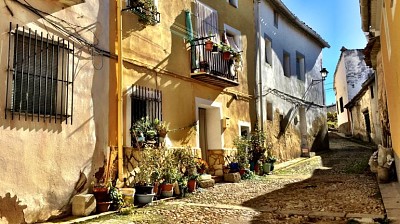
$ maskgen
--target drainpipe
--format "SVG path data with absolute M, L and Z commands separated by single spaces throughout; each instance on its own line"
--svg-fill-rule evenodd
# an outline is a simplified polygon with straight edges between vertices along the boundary
M 123 120 L 122 116 L 123 108 L 122 109 L 123 104 L 122 93 L 122 68 L 123 70 L 122 61 L 122 17 L 121 13 L 122 9 L 121 4 L 121 0 L 117 0 L 117 39 L 118 51 L 117 76 L 117 95 L 118 99 L 117 108 L 117 131 L 118 153 L 118 177 L 119 181 L 123 182 L 123 153 L 122 142 L 123 138 L 122 133 L 123 123 L 122 125 Z
M 262 84 L 262 68 L 261 63 L 262 65 L 261 54 L 262 54 L 261 47 L 261 31 L 260 12 L 260 8 L 261 0 L 258 0 L 257 5 L 257 13 L 256 17 L 257 21 L 257 32 L 258 34 L 257 39 L 258 55 L 258 71 L 259 69 L 258 88 L 259 107 L 260 115 L 260 130 L 263 131 L 263 120 L 264 122 L 263 115 L 263 96 L 262 89 L 263 91 Z

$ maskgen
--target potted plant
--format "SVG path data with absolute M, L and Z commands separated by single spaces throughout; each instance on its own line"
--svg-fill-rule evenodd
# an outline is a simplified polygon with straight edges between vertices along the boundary
M 200 158 L 197 158 L 196 161 L 196 165 L 197 171 L 199 174 L 203 174 L 207 172 L 205 171 L 207 171 L 209 167 L 207 162 L 204 160 Z
M 233 52 L 232 48 L 228 45 L 226 44 L 222 44 L 222 48 L 221 49 L 223 53 L 223 59 L 225 60 L 229 60 L 231 57 Z
M 205 50 L 208 51 L 212 51 L 214 43 L 211 39 L 207 39 L 205 42 Z
M 187 188 L 188 186 L 188 191 L 191 193 L 196 191 L 197 184 L 198 174 L 194 174 L 188 177 L 188 179 Z
M 120 190 L 117 188 L 113 186 L 111 186 L 109 192 L 109 196 L 112 203 L 111 205 L 112 205 L 113 210 L 118 210 L 123 206 L 124 202 L 123 196 Z
M 179 192 L 180 190 L 179 198 L 184 198 L 186 194 L 188 187 L 188 178 L 189 177 L 183 176 L 178 179 Z

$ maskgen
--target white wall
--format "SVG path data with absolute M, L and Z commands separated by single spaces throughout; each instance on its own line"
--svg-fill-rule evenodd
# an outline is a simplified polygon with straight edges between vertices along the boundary
M 263 39 L 261 42 L 261 57 L 263 93 L 266 93 L 268 89 L 276 89 L 289 95 L 299 98 L 303 98 L 305 91 L 310 85 L 313 79 L 318 81 L 322 78 L 320 72 L 322 65 L 322 48 L 318 43 L 305 34 L 305 32 L 295 27 L 290 23 L 280 14 L 278 28 L 274 27 L 274 11 L 268 1 L 262 1 L 260 9 L 261 21 L 261 38 L 266 34 L 272 41 L 272 65 L 266 63 L 264 58 L 265 52 L 265 43 Z M 266 119 L 266 113 L 265 106 L 267 101 L 272 102 L 274 109 L 279 108 L 280 112 L 285 115 L 294 105 L 292 103 L 271 94 L 267 94 L 263 99 L 264 110 L 263 111 L 264 118 Z M 324 104 L 323 95 L 323 84 L 321 82 L 312 86 L 306 95 L 305 100 L 321 105 Z M 296 73 L 296 53 L 298 52 L 305 56 L 305 81 L 298 79 Z M 322 114 L 324 110 L 312 108 L 306 112 L 307 120 L 307 130 L 312 129 L 312 123 L 316 117 Z M 283 74 L 283 51 L 290 53 L 291 75 L 289 78 Z M 295 126 L 299 129 L 299 123 Z

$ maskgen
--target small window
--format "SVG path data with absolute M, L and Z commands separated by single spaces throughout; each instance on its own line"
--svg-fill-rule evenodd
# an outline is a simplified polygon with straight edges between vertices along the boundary
M 305 62 L 304 55 L 301 55 L 303 54 L 297 52 L 296 57 L 296 74 L 298 79 L 304 81 L 305 79 Z
M 343 113 L 344 111 L 343 99 L 341 96 L 339 100 L 340 104 L 340 112 Z
M 17 28 L 10 33 L 10 48 L 14 50 L 9 52 L 9 74 L 7 80 L 7 84 L 8 88 L 6 106 L 8 110 L 12 112 L 12 119 L 17 112 L 19 119 L 21 115 L 25 116 L 25 121 L 29 117 L 33 120 L 36 114 L 38 122 L 42 116 L 44 121 L 50 122 L 59 120 L 60 122 L 72 117 L 73 99 L 73 91 L 74 57 L 74 45 L 65 40 L 41 33 L 35 32 L 31 33 L 25 28 Z
M 265 62 L 269 64 L 270 65 L 272 65 L 272 42 L 270 38 L 265 34 L 264 33 L 265 47 Z
M 158 90 L 155 90 L 148 88 L 140 86 L 132 86 L 131 102 L 131 120 L 132 124 L 144 117 L 148 117 L 151 120 L 157 119 L 162 121 L 162 92 Z
M 375 98 L 374 97 L 374 92 L 373 87 L 371 84 L 370 89 L 371 99 Z
M 229 0 L 229 4 L 237 8 L 238 8 L 238 0 Z
M 274 25 L 277 29 L 278 28 L 279 18 L 279 13 L 276 11 L 274 11 Z
M 284 75 L 288 77 L 290 77 L 290 71 L 291 73 L 290 64 L 290 54 L 288 52 L 284 51 L 283 56 L 283 65 Z
M 266 109 L 267 113 L 267 120 L 272 121 L 273 121 L 273 106 L 272 102 L 267 102 L 267 111 Z

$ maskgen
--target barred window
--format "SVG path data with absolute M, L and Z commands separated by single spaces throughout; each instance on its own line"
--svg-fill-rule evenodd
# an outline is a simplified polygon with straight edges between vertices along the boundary
M 157 119 L 161 121 L 162 119 L 162 93 L 160 90 L 156 90 L 140 86 L 132 85 L 131 104 L 131 120 L 132 124 L 144 117 L 148 117 L 151 120 Z
M 67 124 L 70 117 L 72 122 L 73 100 L 73 90 L 74 56 L 74 45 L 65 40 L 34 31 L 17 25 L 14 30 L 10 24 L 9 54 L 8 61 L 7 92 L 6 106 L 11 115 L 12 120 L 16 115 L 20 119 L 21 115 L 32 120 L 37 116 L 38 122 L 42 116 L 43 120 L 50 122 L 65 121 Z

